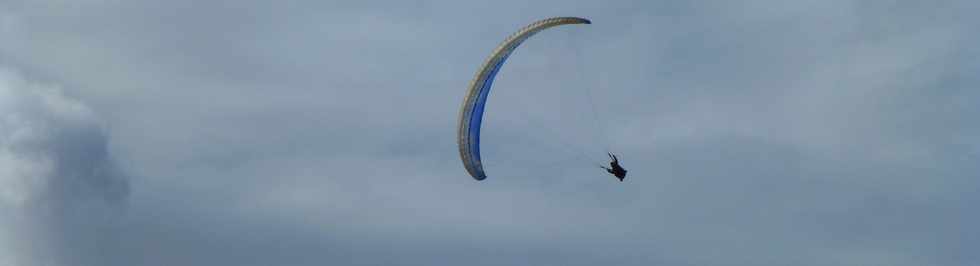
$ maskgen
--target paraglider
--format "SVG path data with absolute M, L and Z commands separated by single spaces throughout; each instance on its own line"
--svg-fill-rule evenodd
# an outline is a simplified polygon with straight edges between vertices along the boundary
M 618 158 L 614 155 L 610 153 L 606 153 L 611 158 L 610 167 L 600 166 L 598 167 L 605 169 L 609 173 L 613 175 L 617 178 L 622 182 L 626 175 L 627 171 L 621 166 L 619 164 Z
M 529 24 L 504 40 L 500 45 L 495 48 L 490 56 L 482 65 L 469 85 L 468 90 L 461 108 L 458 121 L 457 138 L 459 153 L 463 164 L 468 173 L 476 180 L 482 180 L 487 177 L 484 171 L 480 155 L 480 130 L 486 101 L 494 79 L 499 70 L 510 54 L 523 42 L 538 32 L 555 26 L 573 24 L 591 24 L 591 20 L 575 17 L 556 17 L 542 20 Z

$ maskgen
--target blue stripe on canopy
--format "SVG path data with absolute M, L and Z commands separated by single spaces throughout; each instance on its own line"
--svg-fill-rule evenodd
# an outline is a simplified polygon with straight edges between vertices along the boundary
M 482 180 L 486 178 L 485 173 L 482 168 L 480 149 L 480 136 L 483 113 L 484 113 L 486 101 L 496 75 L 503 64 L 509 56 L 510 53 L 508 53 L 498 61 L 488 75 L 479 91 L 479 95 L 473 105 L 472 112 L 470 116 L 469 127 L 469 132 L 468 136 L 470 149 L 470 164 L 478 166 L 472 176 L 478 180 Z

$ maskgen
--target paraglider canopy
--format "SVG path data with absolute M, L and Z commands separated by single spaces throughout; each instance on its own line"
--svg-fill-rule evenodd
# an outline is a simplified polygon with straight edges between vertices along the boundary
M 521 43 L 542 30 L 556 26 L 570 24 L 591 24 L 591 20 L 575 17 L 556 17 L 542 20 L 529 24 L 507 38 L 498 46 L 494 49 L 490 56 L 482 65 L 469 85 L 459 116 L 457 135 L 457 141 L 461 160 L 468 173 L 476 180 L 482 180 L 486 178 L 486 173 L 484 172 L 480 156 L 480 130 L 485 104 L 494 79 L 500 68 L 509 56 Z

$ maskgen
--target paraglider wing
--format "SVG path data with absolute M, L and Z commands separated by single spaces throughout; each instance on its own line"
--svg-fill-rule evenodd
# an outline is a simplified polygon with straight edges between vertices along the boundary
M 499 69 L 514 49 L 531 36 L 545 29 L 559 25 L 572 24 L 592 24 L 588 19 L 573 17 L 557 17 L 537 21 L 525 27 L 508 37 L 503 43 L 496 47 L 491 55 L 483 64 L 470 84 L 460 112 L 458 124 L 457 139 L 460 156 L 464 166 L 470 175 L 477 180 L 482 180 L 486 178 L 480 156 L 480 130 L 485 104 L 494 79 Z

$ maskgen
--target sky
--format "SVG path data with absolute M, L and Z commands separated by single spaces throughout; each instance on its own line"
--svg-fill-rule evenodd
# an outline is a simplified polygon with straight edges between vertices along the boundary
M 0 0 L 0 266 L 75 265 L 946 265 L 980 265 L 980 208 L 980 127 L 975 118 L 980 112 L 980 39 L 977 1 L 669 1 L 242 1 Z M 557 15 L 590 18 L 594 24 L 562 26 L 538 34 L 518 48 L 499 74 L 488 102 L 482 139 L 487 180 L 475 181 L 462 169 L 455 141 L 456 121 L 467 84 L 494 47 L 512 32 L 533 21 Z M 622 184 L 597 168 L 608 151 L 617 153 L 630 174 Z

